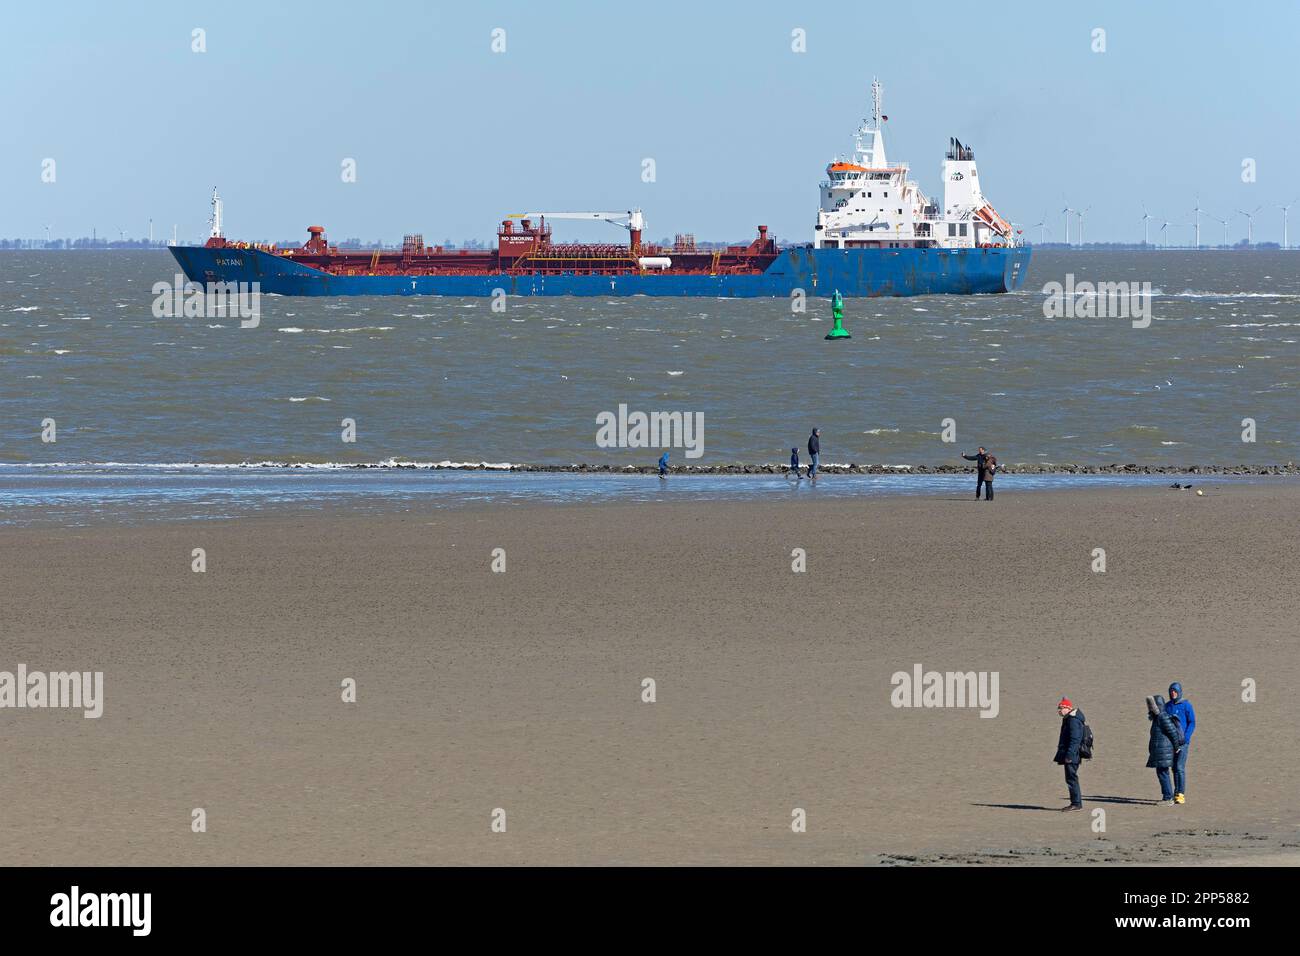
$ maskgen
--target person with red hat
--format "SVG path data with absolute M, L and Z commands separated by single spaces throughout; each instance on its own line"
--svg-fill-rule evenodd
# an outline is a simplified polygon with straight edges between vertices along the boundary
M 1069 794 L 1069 804 L 1061 809 L 1065 811 L 1083 810 L 1080 784 L 1078 774 L 1081 759 L 1091 754 L 1083 754 L 1085 738 L 1085 719 L 1083 714 L 1068 697 L 1062 697 L 1057 706 L 1058 713 L 1062 719 L 1060 734 L 1054 762 L 1063 765 L 1065 779 Z

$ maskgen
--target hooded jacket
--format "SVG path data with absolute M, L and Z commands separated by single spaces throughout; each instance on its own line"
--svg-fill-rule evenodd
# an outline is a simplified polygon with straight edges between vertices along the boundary
M 808 442 L 808 451 L 810 455 L 819 455 L 820 449 L 820 441 L 819 436 L 815 432 L 810 435 Z
M 1196 724 L 1195 712 L 1190 701 L 1184 698 L 1180 682 L 1172 682 L 1169 688 L 1171 698 L 1166 707 L 1167 711 L 1179 720 L 1186 744 L 1190 744 Z M 1174 693 L 1178 694 L 1177 699 L 1173 698 Z
M 1149 756 L 1146 766 L 1150 768 L 1169 768 L 1173 766 L 1176 752 L 1184 746 L 1184 739 L 1178 724 L 1167 711 L 1163 696 L 1146 697 L 1148 717 L 1151 722 L 1148 750 Z

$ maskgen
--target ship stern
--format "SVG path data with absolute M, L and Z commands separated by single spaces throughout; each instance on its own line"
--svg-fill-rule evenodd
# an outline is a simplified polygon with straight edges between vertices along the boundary
M 1003 284 L 1005 292 L 1016 292 L 1022 290 L 1026 281 L 1032 256 L 1032 246 L 1026 245 L 1009 247 L 1003 270 Z

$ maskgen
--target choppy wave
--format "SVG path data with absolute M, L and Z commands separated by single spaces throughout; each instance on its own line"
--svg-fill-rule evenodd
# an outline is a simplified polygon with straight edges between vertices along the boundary
M 143 289 L 175 268 L 167 253 L 0 253 L 0 365 L 0 432 L 14 437 L 0 449 L 0 461 L 170 462 L 169 468 L 221 465 L 353 468 L 394 456 L 409 467 L 519 462 L 562 468 L 575 461 L 606 469 L 652 463 L 660 452 L 596 447 L 594 415 L 627 401 L 629 408 L 704 413 L 704 463 L 755 462 L 803 441 L 813 424 L 822 428 L 824 460 L 918 462 L 954 461 L 938 434 L 947 417 L 959 422 L 962 445 L 984 444 L 1005 461 L 1130 462 L 1167 466 L 1300 461 L 1300 348 L 1300 254 L 1126 254 L 1035 250 L 1030 283 L 1073 272 L 1089 281 L 1145 278 L 1159 295 L 1152 330 L 1138 333 L 1122 322 L 1043 322 L 1040 295 L 851 299 L 844 304 L 852 340 L 823 345 L 829 301 L 812 297 L 804 314 L 781 300 L 571 298 L 511 299 L 510 316 L 530 318 L 517 324 L 489 314 L 486 299 L 289 298 L 264 300 L 261 326 L 244 330 L 232 318 L 153 319 Z M 357 445 L 340 445 L 325 398 L 364 426 Z M 1241 443 L 1237 424 L 1246 414 L 1264 424 L 1257 443 Z M 34 425 L 49 416 L 60 425 L 59 444 L 41 444 Z

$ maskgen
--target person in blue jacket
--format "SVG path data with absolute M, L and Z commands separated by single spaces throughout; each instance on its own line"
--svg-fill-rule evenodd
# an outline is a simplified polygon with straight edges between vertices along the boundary
M 659 477 L 662 480 L 666 480 L 667 474 L 668 472 L 669 452 L 665 451 L 658 461 Z
M 1146 766 L 1155 769 L 1161 792 L 1161 804 L 1167 806 L 1175 805 L 1173 788 L 1170 777 L 1179 750 L 1183 747 L 1184 741 L 1179 724 L 1168 711 L 1163 696 L 1155 695 L 1146 698 L 1148 717 L 1151 722 L 1149 738 L 1149 756 Z
M 792 447 L 790 461 L 790 475 L 798 480 L 802 480 L 802 476 L 800 473 L 800 465 L 798 447 Z
M 1174 787 L 1174 800 L 1176 804 L 1185 804 L 1186 782 L 1186 765 L 1190 744 L 1196 724 L 1195 712 L 1190 701 L 1185 698 L 1180 682 L 1174 681 L 1168 688 L 1169 701 L 1166 708 L 1170 714 L 1179 720 L 1184 739 L 1183 746 L 1177 755 L 1173 769 Z

